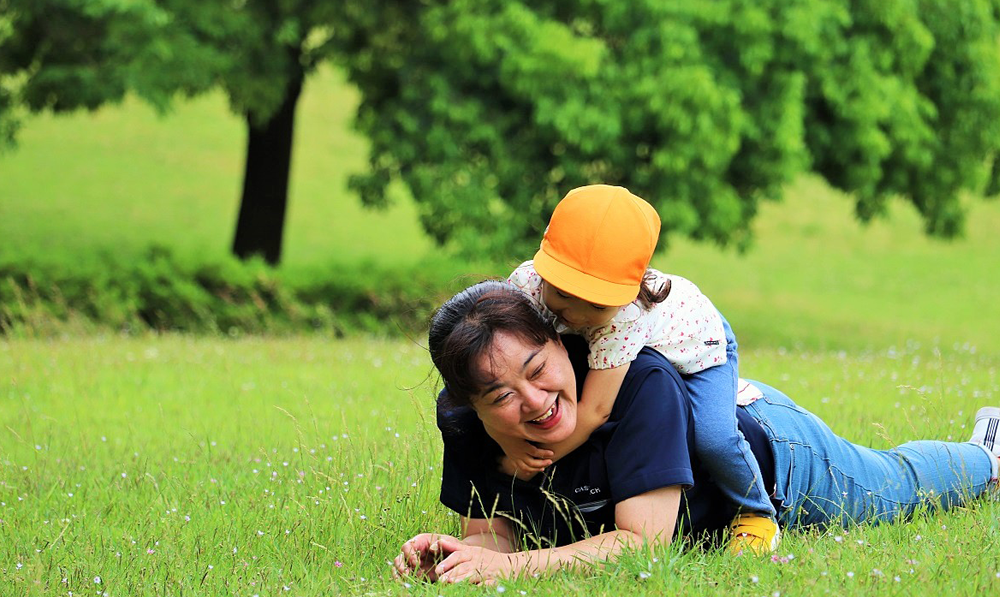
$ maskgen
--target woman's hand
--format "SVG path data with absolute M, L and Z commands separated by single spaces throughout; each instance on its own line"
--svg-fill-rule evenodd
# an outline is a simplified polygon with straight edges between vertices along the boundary
M 419 579 L 452 583 L 462 582 L 494 584 L 498 578 L 510 576 L 516 571 L 518 562 L 523 554 L 508 554 L 469 544 L 449 535 L 425 533 L 414 536 L 403 544 L 401 553 L 395 557 L 393 573 L 398 578 L 404 579 L 412 576 Z
M 442 536 L 429 546 L 434 553 L 444 555 L 444 559 L 434 567 L 433 572 L 438 581 L 450 583 L 469 582 L 475 584 L 495 584 L 498 579 L 513 576 L 520 570 L 525 553 L 502 553 L 481 547 L 468 544 L 453 537 Z
M 411 576 L 432 581 L 437 580 L 436 566 L 443 557 L 438 550 L 437 544 L 440 539 L 445 538 L 455 542 L 462 543 L 452 536 L 433 533 L 421 533 L 403 543 L 400 554 L 393 561 L 393 573 L 398 578 L 403 578 Z M 430 548 L 435 545 L 435 550 Z

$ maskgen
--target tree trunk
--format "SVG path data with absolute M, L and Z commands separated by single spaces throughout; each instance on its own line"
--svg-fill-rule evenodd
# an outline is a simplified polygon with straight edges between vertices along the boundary
M 290 172 L 295 110 L 301 92 L 304 75 L 299 72 L 288 84 L 283 102 L 277 112 L 265 122 L 255 122 L 252 112 L 247 114 L 248 136 L 244 181 L 241 203 L 232 251 L 238 257 L 244 260 L 256 255 L 261 255 L 268 264 L 277 265 L 280 260 Z

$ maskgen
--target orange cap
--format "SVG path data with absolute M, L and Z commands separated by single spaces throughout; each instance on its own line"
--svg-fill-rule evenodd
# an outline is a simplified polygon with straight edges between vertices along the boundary
M 635 300 L 658 239 L 660 228 L 659 216 L 651 205 L 622 187 L 606 185 L 588 185 L 570 191 L 556 206 L 538 252 L 534 257 L 534 268 L 544 280 L 564 292 L 598 305 L 623 306 Z

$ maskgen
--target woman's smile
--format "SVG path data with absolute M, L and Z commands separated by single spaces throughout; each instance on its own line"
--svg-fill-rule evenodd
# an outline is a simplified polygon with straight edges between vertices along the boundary
M 557 398 L 550 408 L 541 416 L 529 421 L 530 424 L 535 425 L 543 429 L 549 429 L 557 425 L 561 416 L 561 410 L 559 407 L 559 402 Z

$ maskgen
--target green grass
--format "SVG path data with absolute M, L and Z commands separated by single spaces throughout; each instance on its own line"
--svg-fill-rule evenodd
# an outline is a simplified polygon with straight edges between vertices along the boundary
M 307 338 L 227 340 L 178 336 L 110 337 L 50 340 L 14 340 L 1 344 L 0 441 L 0 582 L 5 595 L 95 595 L 98 588 L 110 595 L 347 595 L 400 593 L 388 567 L 402 540 L 421 530 L 456 531 L 456 519 L 439 506 L 440 442 L 433 424 L 433 384 L 425 351 L 412 342 Z M 510 595 L 675 594 L 791 595 L 810 594 L 995 594 L 1000 588 L 1000 503 L 981 501 L 957 511 L 918 517 L 913 523 L 837 530 L 787 533 L 779 554 L 789 560 L 732 559 L 718 553 L 670 548 L 658 551 L 656 562 L 635 554 L 601 572 L 503 582 Z M 881 448 L 914 438 L 966 439 L 975 407 L 1000 401 L 997 357 L 963 351 L 947 355 L 912 347 L 867 354 L 757 350 L 746 352 L 746 372 L 782 388 L 853 441 Z M 416 585 L 410 591 L 418 595 L 483 594 L 478 590 Z
M 993 354 L 1000 353 L 1000 340 L 991 322 L 1000 318 L 996 296 L 1000 295 L 1000 279 L 991 273 L 1000 263 L 1000 204 L 996 202 L 971 201 L 966 237 L 952 243 L 924 237 L 917 213 L 899 203 L 893 205 L 888 218 L 863 227 L 854 220 L 850 200 L 814 179 L 804 178 L 788 189 L 783 203 L 765 205 L 756 224 L 757 244 L 744 256 L 678 241 L 668 254 L 653 261 L 656 266 L 692 278 L 729 318 L 743 345 L 820 348 L 877 349 L 914 342 L 951 349 L 971 346 Z

